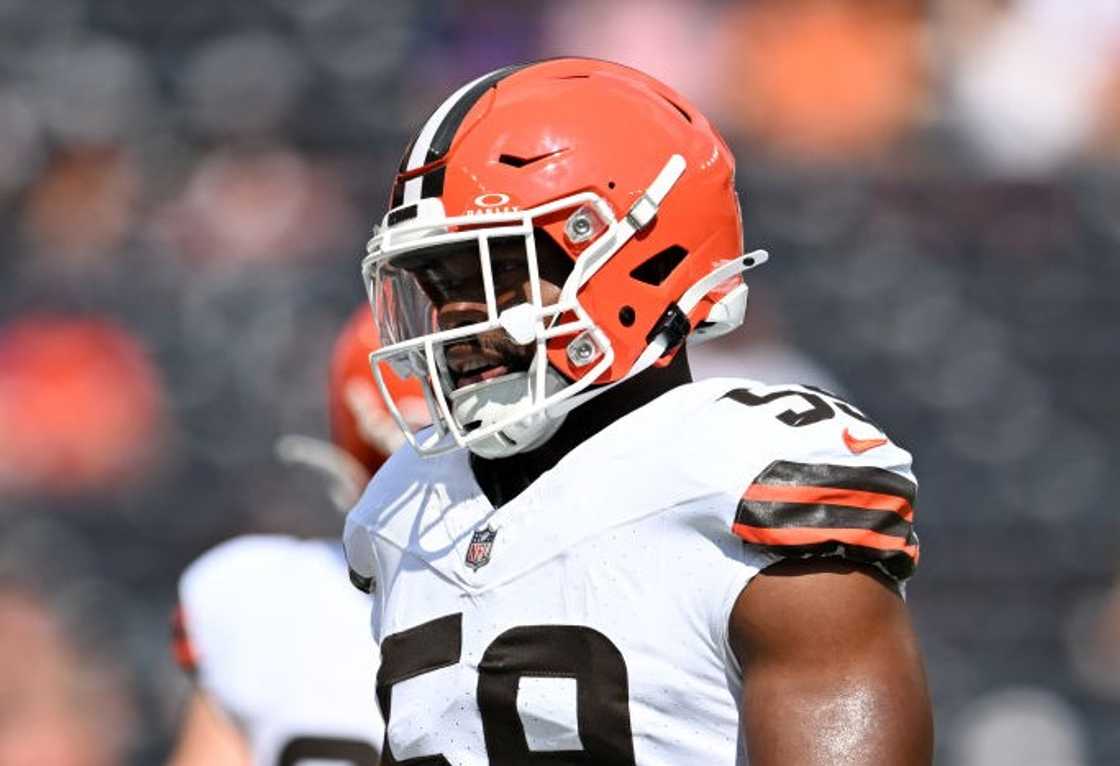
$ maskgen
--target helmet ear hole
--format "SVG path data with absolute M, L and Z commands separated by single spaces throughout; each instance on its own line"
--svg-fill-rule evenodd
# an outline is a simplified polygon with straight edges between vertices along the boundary
M 619 311 L 619 322 L 625 327 L 632 327 L 636 319 L 636 314 L 634 308 L 628 305 L 624 305 Z
M 538 270 L 541 279 L 556 286 L 564 286 L 574 267 L 574 262 L 564 249 L 553 238 L 547 231 L 539 227 L 534 227 L 534 242 L 536 247 Z
M 672 245 L 660 251 L 649 258 L 630 272 L 630 276 L 636 280 L 652 286 L 659 286 L 664 282 L 688 255 L 688 251 L 679 245 Z

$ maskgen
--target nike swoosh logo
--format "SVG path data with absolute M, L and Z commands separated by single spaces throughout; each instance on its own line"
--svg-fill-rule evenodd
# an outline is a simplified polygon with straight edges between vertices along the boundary
M 842 435 L 843 440 L 848 449 L 854 454 L 861 454 L 878 447 L 885 445 L 889 441 L 885 438 L 858 439 L 852 436 L 847 428 L 845 428 Z

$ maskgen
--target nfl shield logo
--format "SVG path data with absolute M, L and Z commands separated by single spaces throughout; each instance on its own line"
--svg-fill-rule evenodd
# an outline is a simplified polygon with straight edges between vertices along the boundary
M 497 531 L 489 526 L 475 531 L 468 547 L 465 559 L 466 565 L 475 571 L 489 563 L 493 546 Z

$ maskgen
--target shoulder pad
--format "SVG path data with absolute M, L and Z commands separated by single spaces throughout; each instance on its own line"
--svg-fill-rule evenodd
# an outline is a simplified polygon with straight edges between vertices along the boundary
M 187 567 L 180 579 L 180 589 L 188 614 L 194 610 L 196 602 L 202 600 L 213 603 L 216 599 L 237 604 L 245 591 L 255 588 L 273 572 L 291 565 L 293 549 L 299 547 L 301 540 L 281 535 L 244 535 L 223 542 L 208 550 Z

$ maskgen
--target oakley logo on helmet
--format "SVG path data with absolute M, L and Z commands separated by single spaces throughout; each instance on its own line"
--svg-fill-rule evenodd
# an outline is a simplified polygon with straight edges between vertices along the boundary
M 480 215 L 488 215 L 513 212 L 521 209 L 516 205 L 510 205 L 511 199 L 508 194 L 491 192 L 476 196 L 473 200 L 474 207 L 465 211 L 467 216 Z
M 508 194 L 500 193 L 487 193 L 475 197 L 473 201 L 476 207 L 488 208 L 506 206 L 510 203 L 510 198 Z

